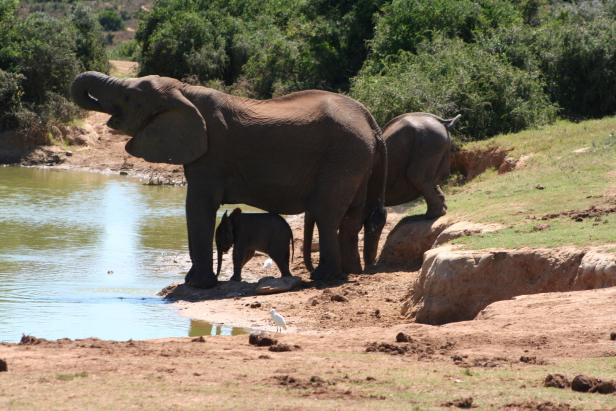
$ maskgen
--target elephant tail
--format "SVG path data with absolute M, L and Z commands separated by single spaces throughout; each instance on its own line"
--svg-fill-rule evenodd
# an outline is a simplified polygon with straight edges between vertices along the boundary
M 315 221 L 310 212 L 306 212 L 304 216 L 304 229 L 303 252 L 303 257 L 304 263 L 308 271 L 314 271 L 314 267 L 311 260 L 311 249 L 313 233 L 314 229 Z
M 452 129 L 457 121 L 463 116 L 460 114 L 459 114 L 454 117 L 450 119 L 444 119 L 442 120 L 443 124 L 447 129 L 448 131 Z
M 374 119 L 371 117 L 376 140 L 376 157 L 373 165 L 373 169 L 368 184 L 368 191 L 366 205 L 366 218 L 364 221 L 364 263 L 366 267 L 375 263 L 379 239 L 383 228 L 386 222 L 387 214 L 385 206 L 387 175 L 388 165 L 387 148 L 380 128 Z
M 293 230 L 289 227 L 291 235 L 290 252 L 291 250 L 291 260 L 289 261 L 293 262 L 294 258 L 294 241 Z

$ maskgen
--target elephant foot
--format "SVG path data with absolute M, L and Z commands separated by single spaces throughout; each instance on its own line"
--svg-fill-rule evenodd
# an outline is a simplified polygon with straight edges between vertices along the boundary
M 310 278 L 315 281 L 323 281 L 342 278 L 342 273 L 334 269 L 321 265 L 319 265 L 315 270 L 310 273 Z
M 343 270 L 345 273 L 352 274 L 361 274 L 363 271 L 360 260 L 355 260 L 345 264 L 344 262 L 343 265 Z
M 211 288 L 217 285 L 218 281 L 216 276 L 212 273 L 201 273 L 196 270 L 193 266 L 189 271 L 185 277 L 185 283 L 191 287 L 200 288 Z
M 234 275 L 230 278 L 230 282 L 231 281 L 241 282 L 242 280 L 241 281 L 241 276 L 238 276 Z
M 443 209 L 439 210 L 428 210 L 425 215 L 425 218 L 428 219 L 436 219 L 446 214 L 446 209 Z

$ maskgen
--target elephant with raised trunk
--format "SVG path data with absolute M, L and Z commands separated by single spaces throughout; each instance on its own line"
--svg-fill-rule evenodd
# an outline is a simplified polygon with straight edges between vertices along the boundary
M 452 143 L 449 132 L 462 115 L 447 120 L 428 113 L 415 112 L 403 114 L 389 121 L 383 130 L 383 137 L 387 146 L 388 158 L 385 202 L 386 206 L 395 206 L 411 201 L 423 196 L 427 204 L 426 218 L 432 219 L 444 215 L 447 209 L 444 195 L 438 184 L 450 175 L 450 156 Z M 378 242 L 381 232 L 377 230 L 364 230 L 364 261 L 366 265 L 373 264 L 376 259 Z M 314 223 L 313 218 L 308 211 L 305 216 L 303 256 L 305 264 L 309 271 L 313 269 L 310 254 Z
M 186 284 L 204 288 L 216 285 L 217 279 L 213 271 L 212 249 L 217 209 L 222 204 L 244 203 L 277 214 L 296 214 L 307 211 L 313 215 L 321 235 L 320 264 L 312 274 L 313 279 L 338 278 L 344 273 L 362 272 L 357 240 L 365 216 L 369 215 L 371 229 L 378 231 L 385 221 L 384 194 L 387 165 L 386 148 L 379 128 L 372 116 L 360 102 L 339 94 L 315 90 L 296 92 L 283 97 L 260 101 L 232 96 L 209 88 L 189 85 L 171 78 L 155 76 L 127 79 L 119 79 L 96 72 L 85 72 L 76 77 L 71 87 L 72 99 L 83 108 L 111 114 L 108 126 L 132 136 L 126 145 L 126 152 L 149 161 L 183 165 L 187 184 L 186 208 L 189 250 L 192 266 L 186 276 Z

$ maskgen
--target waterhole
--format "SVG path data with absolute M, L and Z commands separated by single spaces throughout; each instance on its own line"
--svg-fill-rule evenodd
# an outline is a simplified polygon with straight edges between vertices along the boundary
M 172 306 L 155 295 L 158 291 L 172 282 L 181 282 L 190 264 L 188 260 L 184 209 L 185 189 L 176 187 L 146 186 L 137 181 L 121 177 L 111 177 L 93 173 L 12 167 L 0 167 L 0 341 L 13 342 L 28 334 L 48 339 L 93 337 L 118 340 L 207 335 L 233 335 L 244 331 L 221 325 L 195 321 L 179 316 Z

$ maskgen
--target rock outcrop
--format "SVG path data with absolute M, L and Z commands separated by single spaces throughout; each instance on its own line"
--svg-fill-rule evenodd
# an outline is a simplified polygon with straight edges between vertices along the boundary
M 460 149 L 453 154 L 451 162 L 451 171 L 461 173 L 466 181 L 470 180 L 482 173 L 489 168 L 499 169 L 504 162 L 509 150 L 498 146 L 490 146 L 485 148 L 465 149 Z M 511 168 L 515 168 L 515 163 Z
M 497 231 L 505 227 L 497 223 L 490 224 L 483 224 L 464 221 L 455 223 L 448 227 L 439 234 L 435 240 L 431 248 L 434 248 L 461 237 L 474 235 Z
M 419 279 L 412 286 L 409 296 L 403 307 L 403 314 L 421 323 L 438 324 L 473 319 L 480 311 L 493 302 L 508 299 L 518 295 L 579 290 L 616 286 L 616 255 L 607 254 L 570 247 L 551 249 L 491 250 L 470 251 L 453 250 L 449 247 L 439 247 L 426 252 Z
M 399 265 L 405 267 L 417 268 L 421 265 L 424 253 L 431 248 L 439 235 L 448 227 L 454 224 L 453 220 L 446 216 L 436 219 L 426 219 L 422 216 L 410 216 L 401 219 L 388 235 L 379 258 L 380 263 L 392 265 Z
M 383 247 L 380 257 L 380 262 L 390 265 L 397 265 L 404 267 L 419 268 L 423 260 L 424 253 L 432 248 L 442 245 L 456 238 L 496 231 L 504 227 L 498 224 L 482 224 L 463 221 L 455 222 L 451 217 L 445 216 L 432 221 L 419 216 L 410 216 L 402 219 L 389 234 Z

